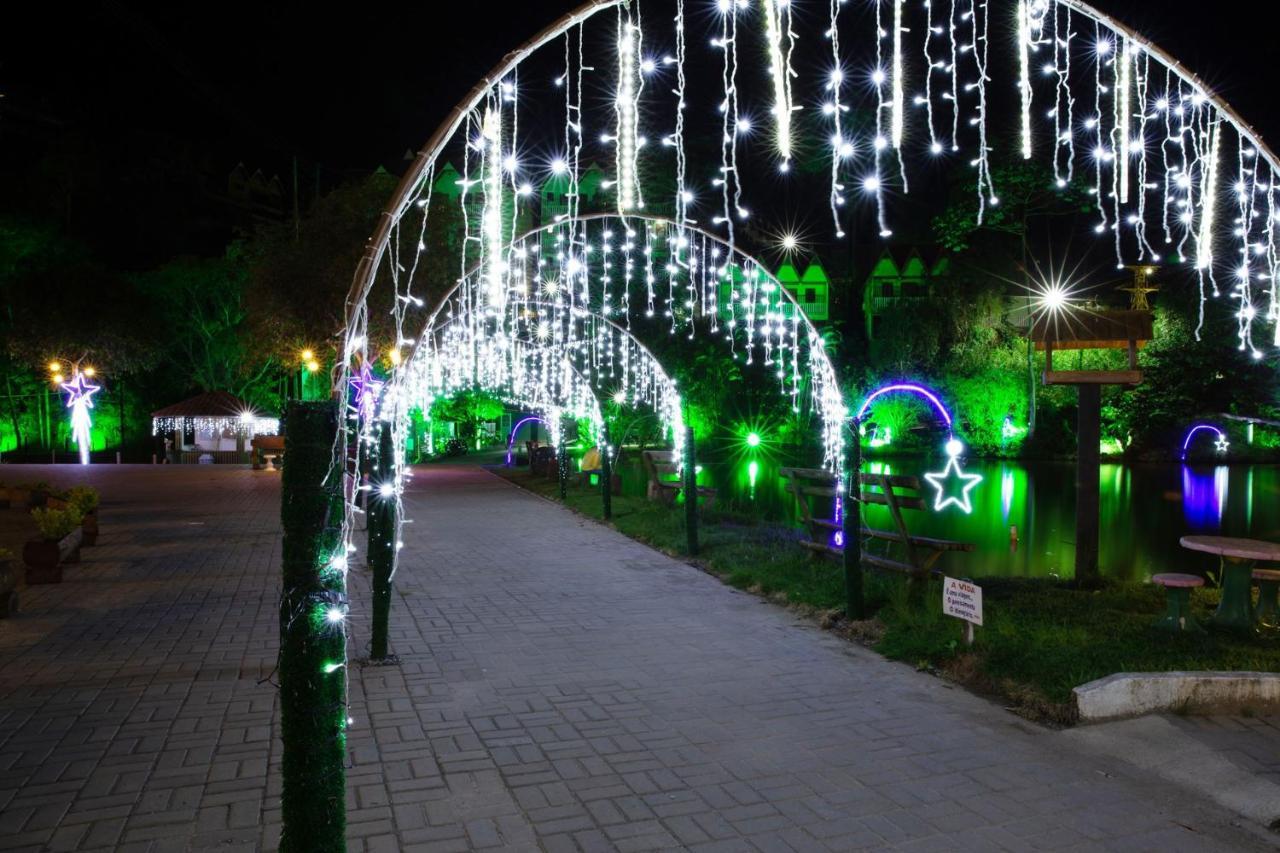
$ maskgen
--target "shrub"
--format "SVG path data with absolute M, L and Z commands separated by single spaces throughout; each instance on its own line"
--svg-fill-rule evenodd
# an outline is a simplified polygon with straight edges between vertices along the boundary
M 5 548 L 0 547 L 0 563 L 6 562 L 12 560 L 14 556 L 12 552 Z
M 83 515 L 93 511 L 98 507 L 100 498 L 96 489 L 86 486 L 77 486 L 70 489 L 66 494 L 66 499 L 69 505 L 77 510 Z
M 59 540 L 70 534 L 81 523 L 82 513 L 74 507 L 69 507 L 61 510 L 44 508 L 33 510 L 31 514 L 43 539 L 53 541 Z

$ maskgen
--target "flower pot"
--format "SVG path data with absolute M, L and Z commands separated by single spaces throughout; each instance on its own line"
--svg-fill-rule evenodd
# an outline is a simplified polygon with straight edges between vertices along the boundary
M 96 509 L 85 514 L 82 519 L 81 526 L 83 534 L 83 544 L 86 546 L 95 546 L 99 531 L 98 520 Z
M 0 563 L 0 618 L 4 618 L 17 613 L 18 609 L 17 577 L 11 560 L 3 559 Z
M 80 559 L 80 549 L 83 542 L 83 529 L 78 527 L 57 543 L 60 554 L 60 561 L 67 564 L 78 563 Z
M 36 539 L 27 541 L 23 550 L 23 560 L 26 565 L 26 584 L 33 585 L 60 583 L 62 579 L 60 560 L 61 554 L 58 541 Z

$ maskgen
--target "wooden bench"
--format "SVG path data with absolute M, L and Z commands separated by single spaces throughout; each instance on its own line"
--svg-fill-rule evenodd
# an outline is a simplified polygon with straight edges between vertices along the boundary
M 642 462 L 648 478 L 647 491 L 647 499 L 672 506 L 683 488 L 683 482 L 679 477 L 680 467 L 676 452 L 664 450 L 647 450 L 642 452 Z M 696 494 L 703 499 L 702 506 L 708 509 L 714 506 L 717 492 L 715 488 L 699 486 Z
M 860 536 L 879 539 L 902 546 L 903 560 L 861 551 L 861 563 L 872 567 L 922 577 L 933 571 L 936 561 L 946 552 L 971 552 L 977 549 L 975 544 L 915 535 L 909 532 L 902 514 L 903 509 L 926 510 L 925 499 L 919 496 L 921 489 L 919 478 L 911 476 L 864 473 L 859 476 L 861 502 L 887 506 L 896 529 L 887 531 L 860 525 Z M 842 529 L 841 522 L 835 518 L 834 503 L 838 493 L 836 476 L 824 469 L 782 468 L 779 473 L 788 480 L 787 490 L 795 496 L 802 522 L 810 538 L 800 544 L 820 555 L 839 555 L 843 553 L 842 544 L 833 544 L 833 534 Z M 816 516 L 809 501 L 813 497 L 832 500 L 831 518 Z

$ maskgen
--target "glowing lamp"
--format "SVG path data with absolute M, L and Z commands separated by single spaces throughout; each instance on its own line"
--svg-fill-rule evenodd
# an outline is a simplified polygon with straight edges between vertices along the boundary
M 314 352 L 310 349 L 304 349 L 301 354 L 301 360 L 306 363 L 314 362 Z
M 48 368 L 50 372 L 58 372 L 60 369 L 60 363 L 57 361 L 52 361 L 48 363 Z
M 758 447 L 761 443 L 761 438 L 757 432 L 751 432 L 746 437 L 746 442 L 749 447 Z

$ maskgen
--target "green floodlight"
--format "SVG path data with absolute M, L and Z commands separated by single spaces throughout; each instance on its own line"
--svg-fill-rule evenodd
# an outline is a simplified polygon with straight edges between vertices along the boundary
M 761 443 L 761 436 L 756 432 L 750 432 L 746 437 L 746 442 L 749 447 L 758 447 Z

